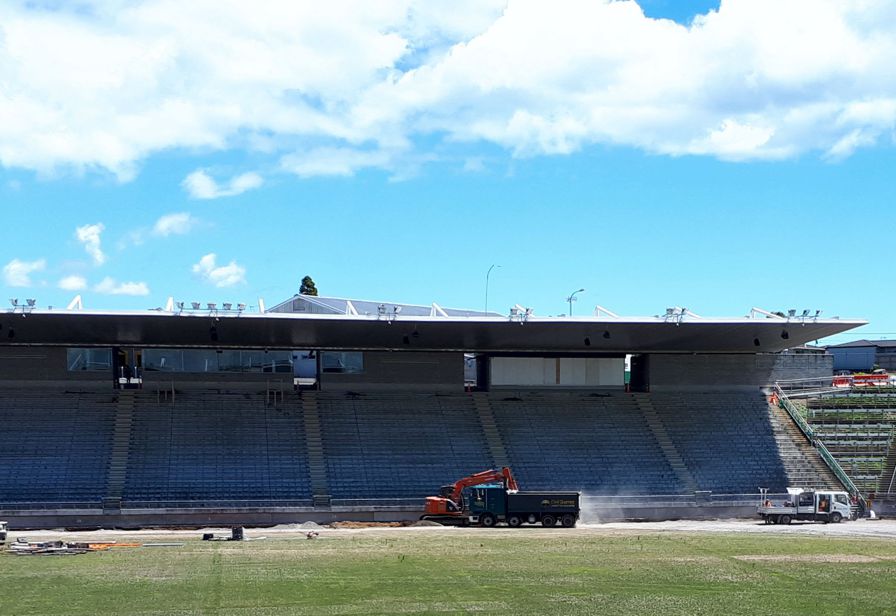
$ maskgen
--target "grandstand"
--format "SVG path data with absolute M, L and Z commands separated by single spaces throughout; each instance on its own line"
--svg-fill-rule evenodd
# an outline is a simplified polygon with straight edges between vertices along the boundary
M 541 318 L 518 308 L 506 316 L 448 309 L 322 298 L 306 303 L 299 295 L 265 313 L 174 308 L 149 312 L 6 311 L 0 317 L 0 476 L 0 515 L 16 524 L 123 525 L 225 522 L 258 523 L 312 519 L 398 519 L 418 516 L 424 497 L 458 478 L 490 467 L 510 465 L 525 489 L 578 489 L 588 497 L 618 504 L 628 517 L 667 516 L 719 514 L 721 505 L 751 505 L 760 486 L 779 494 L 789 485 L 837 487 L 842 481 L 791 416 L 767 401 L 768 389 L 779 379 L 831 374 L 830 356 L 783 354 L 783 348 L 859 326 L 860 321 L 776 316 L 762 311 L 741 318 L 705 319 L 676 308 L 656 317 Z M 632 385 L 624 382 L 626 355 L 632 356 Z M 878 469 L 889 463 L 886 450 L 876 450 Z M 472 359 L 476 371 L 472 383 L 463 370 Z

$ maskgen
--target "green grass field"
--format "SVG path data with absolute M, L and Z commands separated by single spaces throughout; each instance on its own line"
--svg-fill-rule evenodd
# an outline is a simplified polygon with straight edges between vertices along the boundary
M 243 543 L 208 543 L 189 536 L 184 547 L 127 549 L 76 556 L 24 557 L 0 554 L 0 615 L 45 614 L 411 614 L 476 612 L 486 614 L 751 614 L 883 614 L 896 612 L 896 541 L 884 539 L 851 539 L 717 533 L 695 534 L 626 531 L 621 532 L 514 530 L 495 531 L 414 529 L 355 533 L 322 531 L 322 537 L 310 542 L 300 535 Z

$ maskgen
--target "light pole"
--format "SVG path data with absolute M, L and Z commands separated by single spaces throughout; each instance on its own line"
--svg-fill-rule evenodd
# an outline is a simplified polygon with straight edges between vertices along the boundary
M 584 288 L 580 288 L 569 295 L 566 300 L 569 304 L 569 316 L 571 317 L 573 313 L 573 301 L 577 301 L 576 294 L 586 291 Z
M 489 283 L 490 275 L 493 269 L 497 267 L 500 269 L 501 265 L 493 264 L 489 267 L 486 277 L 485 294 L 485 312 L 487 316 L 488 310 L 488 301 Z

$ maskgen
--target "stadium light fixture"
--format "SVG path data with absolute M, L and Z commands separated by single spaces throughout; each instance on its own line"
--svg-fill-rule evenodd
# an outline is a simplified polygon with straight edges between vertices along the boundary
M 497 267 L 498 269 L 502 266 L 498 264 L 492 264 L 489 268 L 487 272 L 486 278 L 485 293 L 485 313 L 488 314 L 488 303 L 489 285 L 490 275 L 493 269 Z
M 814 319 L 818 319 L 820 315 L 822 312 L 822 310 L 816 310 L 815 312 Z
M 570 309 L 569 310 L 569 316 L 572 317 L 573 315 L 573 302 L 577 301 L 576 294 L 586 291 L 584 288 L 580 288 L 569 295 L 566 300 L 569 304 Z
M 179 311 L 182 311 L 184 308 L 185 301 L 178 301 L 174 303 L 177 307 Z
M 232 310 L 232 306 L 233 304 L 229 302 L 225 302 L 224 304 L 223 302 L 223 309 L 227 311 L 228 311 Z
M 213 302 L 207 302 L 207 309 L 210 311 L 215 311 L 216 309 L 217 304 Z
M 801 318 L 806 318 L 809 316 L 810 310 L 808 309 L 804 309 L 801 316 L 803 317 Z
M 36 299 L 29 299 L 26 299 L 27 306 L 33 308 L 36 304 Z
M 199 310 L 201 307 L 201 303 L 197 301 L 193 301 L 192 303 L 191 301 L 191 305 L 194 310 Z
M 18 307 L 19 303 L 19 300 L 16 298 L 10 298 L 10 300 L 9 300 L 13 308 L 14 308 Z
M 796 316 L 796 310 L 794 309 L 789 309 L 788 312 L 788 317 L 792 318 Z
M 244 303 L 238 303 L 237 305 L 239 313 L 245 310 L 246 308 L 246 304 Z

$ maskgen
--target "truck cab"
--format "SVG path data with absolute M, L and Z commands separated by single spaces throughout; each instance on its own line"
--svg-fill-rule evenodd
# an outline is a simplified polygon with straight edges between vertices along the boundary
M 793 520 L 802 520 L 838 523 L 851 518 L 850 498 L 848 493 L 843 491 L 823 490 L 812 490 L 800 488 L 788 488 L 788 500 L 783 503 L 772 503 L 763 493 L 763 500 L 757 511 L 766 523 L 781 524 L 788 524 Z

